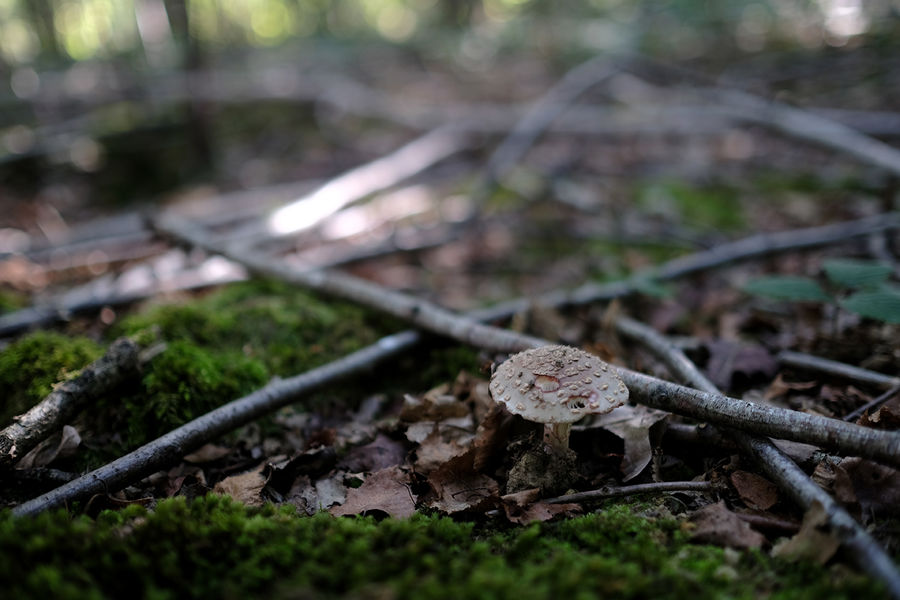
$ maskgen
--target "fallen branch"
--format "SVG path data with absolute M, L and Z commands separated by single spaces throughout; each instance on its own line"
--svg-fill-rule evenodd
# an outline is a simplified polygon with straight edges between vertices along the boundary
M 809 371 L 815 371 L 861 383 L 872 385 L 885 390 L 900 386 L 900 377 L 893 377 L 867 369 L 803 353 L 791 351 L 781 351 L 777 356 L 777 360 L 782 365 Z
M 312 192 L 277 209 L 266 220 L 262 231 L 250 231 L 246 239 L 231 239 L 231 243 L 242 243 L 249 246 L 309 229 L 348 205 L 369 195 L 390 188 L 447 158 L 471 146 L 473 140 L 450 127 L 442 127 L 429 132 L 387 155 L 348 171 L 332 179 Z
M 411 347 L 421 339 L 421 333 L 406 331 L 389 337 L 335 362 L 298 376 L 272 384 L 246 397 L 232 402 L 201 417 L 93 472 L 14 509 L 15 514 L 33 514 L 95 494 L 118 489 L 171 463 L 210 440 L 295 400 L 297 396 L 359 371 Z M 288 281 L 333 294 L 342 292 L 341 286 L 348 284 L 353 299 L 380 309 L 385 302 L 391 314 L 403 315 L 422 327 L 464 342 L 510 351 L 546 344 L 544 340 L 478 324 L 469 319 L 398 293 L 382 290 L 373 284 L 342 275 L 317 272 L 303 274 L 291 271 Z M 720 416 L 716 409 L 730 403 L 736 406 L 725 411 L 726 424 L 748 425 L 745 421 L 755 413 L 747 407 L 766 412 L 767 408 L 713 394 L 706 394 L 622 369 L 622 373 L 635 398 L 654 401 L 654 406 L 712 422 Z M 854 454 L 866 454 L 867 447 L 895 447 L 893 457 L 900 456 L 900 435 L 864 429 L 857 426 L 841 423 L 843 428 L 836 437 Z M 804 441 L 804 433 L 830 425 L 831 419 L 803 415 L 807 427 L 796 429 L 790 419 L 770 420 L 765 428 L 777 431 L 783 438 Z M 267 263 L 262 272 L 277 276 L 285 271 Z M 189 231 L 186 241 L 201 244 L 203 237 Z M 786 417 L 795 413 L 782 409 L 767 409 L 773 413 Z M 181 228 L 167 228 L 175 236 Z M 390 303 L 400 300 L 400 309 Z M 819 434 L 814 441 L 822 441 Z
M 873 430 L 832 419 L 730 398 L 714 392 L 704 392 L 677 385 L 620 367 L 620 374 L 631 391 L 632 398 L 648 406 L 725 426 L 736 427 L 751 433 L 813 444 L 838 452 L 865 457 L 900 466 L 900 433 Z M 403 319 L 421 328 L 473 346 L 504 352 L 513 352 L 550 343 L 545 340 L 482 324 L 470 317 L 460 315 L 423 300 L 384 288 L 369 281 L 334 271 L 301 271 L 249 251 L 238 252 L 207 239 L 200 231 L 170 220 L 159 220 L 157 229 L 178 240 L 212 252 L 217 252 L 247 267 L 251 272 L 350 300 Z
M 577 503 L 624 496 L 631 496 L 649 493 L 653 494 L 684 491 L 695 492 L 711 492 L 721 489 L 712 482 L 704 481 L 680 481 L 678 482 L 657 482 L 614 487 L 608 486 L 599 489 L 575 493 L 544 499 L 540 501 L 553 504 L 564 503 Z
M 23 456 L 47 437 L 67 423 L 89 400 L 112 391 L 137 370 L 139 353 L 137 344 L 131 340 L 123 338 L 112 343 L 105 355 L 83 369 L 77 377 L 59 384 L 49 395 L 0 432 L 0 469 L 10 468 Z
M 45 494 L 21 504 L 13 509 L 15 515 L 32 515 L 99 494 L 116 491 L 175 462 L 207 442 L 295 401 L 300 395 L 309 393 L 328 384 L 369 368 L 374 364 L 409 348 L 420 339 L 417 333 L 409 331 L 383 338 L 376 343 L 328 364 L 294 377 L 275 381 L 245 397 L 235 400 L 197 418 L 118 459 Z
M 547 306 L 557 307 L 579 305 L 622 297 L 636 292 L 649 281 L 667 281 L 740 261 L 783 252 L 822 246 L 868 235 L 875 232 L 892 230 L 900 227 L 900 213 L 892 212 L 865 218 L 823 226 L 754 235 L 707 250 L 689 254 L 666 262 L 659 266 L 640 271 L 624 280 L 604 283 L 587 283 L 575 289 L 549 292 L 535 299 L 518 299 L 502 303 L 473 313 L 479 320 L 493 320 L 527 310 L 532 303 Z
M 571 106 L 576 99 L 588 90 L 606 80 L 617 72 L 610 64 L 606 57 L 597 57 L 582 63 L 571 70 L 532 105 L 490 156 L 481 178 L 472 194 L 476 204 L 480 204 L 509 168 L 520 160 L 537 139 L 558 116 Z
M 544 344 L 542 340 L 484 325 L 475 320 L 455 313 L 409 295 L 393 291 L 366 280 L 339 272 L 330 270 L 302 271 L 266 255 L 244 248 L 238 250 L 211 239 L 202 232 L 179 221 L 161 218 L 154 221 L 154 227 L 161 233 L 180 243 L 185 243 L 223 256 L 245 266 L 251 273 L 279 280 L 330 295 L 337 296 L 392 315 L 424 329 L 437 332 L 470 345 L 505 352 L 511 352 L 522 348 L 524 343 L 532 346 Z
M 857 158 L 868 164 L 881 168 L 895 175 L 900 175 L 900 151 L 887 144 L 830 119 L 773 100 L 763 99 L 741 91 L 714 89 L 701 90 L 702 95 L 718 102 L 710 108 L 710 112 L 722 114 L 735 119 L 753 123 Z
M 832 533 L 849 550 L 851 559 L 855 561 L 858 567 L 884 582 L 893 598 L 900 599 L 900 574 L 890 558 L 874 539 L 826 492 L 808 477 L 795 463 L 776 447 L 772 441 L 764 437 L 756 437 L 738 429 L 730 428 L 725 432 L 758 464 L 760 469 L 799 505 L 807 512 L 816 503 L 822 504 Z M 636 321 L 620 316 L 616 321 L 617 330 L 628 337 L 637 340 L 666 363 L 675 374 L 690 384 L 710 394 L 719 394 L 718 390 L 676 346 L 652 329 Z
M 843 420 L 849 422 L 854 422 L 860 417 L 870 411 L 878 409 L 882 405 L 895 396 L 900 392 L 900 386 L 896 386 L 886 391 L 870 401 L 854 410 L 843 417 Z

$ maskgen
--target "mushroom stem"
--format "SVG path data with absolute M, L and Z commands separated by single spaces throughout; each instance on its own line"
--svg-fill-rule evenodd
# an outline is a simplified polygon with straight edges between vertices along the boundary
M 544 428 L 544 442 L 554 449 L 559 453 L 564 454 L 569 451 L 569 439 L 572 423 L 547 423 Z

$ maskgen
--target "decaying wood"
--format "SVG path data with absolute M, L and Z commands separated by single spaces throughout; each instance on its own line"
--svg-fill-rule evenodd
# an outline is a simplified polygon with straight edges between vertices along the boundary
M 84 368 L 77 377 L 59 384 L 49 395 L 0 432 L 0 469 L 13 467 L 14 463 L 51 434 L 63 426 L 92 399 L 112 391 L 125 380 L 137 372 L 139 349 L 136 343 L 129 339 L 123 338 L 112 343 L 105 355 Z
M 774 483 L 791 497 L 805 511 L 811 509 L 816 502 L 822 505 L 832 534 L 851 551 L 850 557 L 858 567 L 885 583 L 893 598 L 900 598 L 900 574 L 890 558 L 875 540 L 829 494 L 818 485 L 768 438 L 751 435 L 741 428 L 729 428 L 725 431 Z M 719 391 L 675 345 L 649 327 L 631 319 L 618 316 L 615 326 L 620 333 L 638 341 L 664 361 L 674 374 L 691 385 L 712 395 L 718 395 Z M 899 462 L 898 448 L 894 453 L 895 465 Z

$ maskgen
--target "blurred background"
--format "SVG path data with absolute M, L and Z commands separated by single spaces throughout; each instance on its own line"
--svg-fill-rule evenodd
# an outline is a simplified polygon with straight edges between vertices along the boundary
M 0 0 L 0 256 L 0 282 L 30 293 L 40 291 L 73 268 L 83 277 L 158 251 L 145 234 L 75 259 L 75 250 L 40 253 L 66 243 L 139 230 L 139 212 L 201 199 L 217 199 L 203 214 L 272 210 L 342 173 L 383 156 L 442 124 L 466 122 L 466 151 L 430 170 L 427 178 L 394 190 L 379 210 L 396 235 L 399 218 L 432 210 L 433 222 L 466 221 L 477 208 L 465 203 L 491 152 L 532 104 L 576 65 L 598 56 L 620 66 L 639 57 L 645 68 L 641 79 L 624 71 L 579 100 L 579 108 L 604 109 L 605 113 L 569 114 L 529 156 L 489 206 L 509 208 L 511 199 L 548 195 L 571 206 L 596 209 L 603 223 L 634 205 L 642 207 L 631 230 L 645 240 L 647 225 L 692 202 L 683 198 L 697 183 L 713 235 L 735 228 L 734 188 L 752 199 L 775 178 L 789 179 L 794 193 L 812 181 L 840 182 L 840 191 L 865 189 L 865 202 L 875 206 L 896 187 L 895 177 L 784 137 L 757 131 L 698 105 L 698 97 L 680 98 L 677 89 L 734 89 L 816 112 L 890 143 L 900 134 L 900 0 L 641 1 L 633 0 L 167 0 Z M 375 226 L 357 211 L 322 234 L 346 237 Z M 809 209 L 799 200 L 779 222 L 784 227 L 808 224 Z M 848 210 L 837 193 L 832 216 L 858 217 L 876 209 Z M 133 211 L 96 229 L 75 227 L 118 212 Z M 264 189 L 223 204 L 223 194 Z M 740 221 L 750 231 L 773 221 L 762 215 L 759 222 Z M 448 234 L 407 246 L 439 244 L 454 236 Z M 410 283 L 400 274 L 394 280 L 379 270 L 389 284 Z M 437 262 L 459 264 L 459 253 Z M 137 253 L 135 239 L 150 246 Z

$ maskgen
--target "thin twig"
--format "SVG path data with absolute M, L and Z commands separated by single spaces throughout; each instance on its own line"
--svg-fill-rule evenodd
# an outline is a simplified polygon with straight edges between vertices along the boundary
M 900 213 L 892 212 L 865 218 L 829 225 L 753 235 L 733 242 L 721 244 L 709 250 L 688 254 L 668 261 L 659 266 L 640 271 L 623 280 L 603 283 L 587 283 L 575 289 L 549 292 L 533 299 L 518 299 L 506 302 L 478 311 L 475 315 L 480 320 L 493 320 L 527 310 L 532 303 L 552 307 L 573 306 L 622 297 L 635 292 L 649 281 L 667 281 L 741 261 L 783 252 L 823 246 L 867 235 L 874 232 L 892 230 L 900 227 Z
M 820 445 L 835 451 L 852 454 L 900 465 L 900 433 L 877 431 L 823 417 L 726 397 L 716 392 L 705 392 L 677 385 L 620 367 L 620 374 L 630 389 L 633 398 L 648 406 L 731 427 L 738 427 L 752 433 Z M 244 265 L 252 272 L 353 301 L 398 317 L 426 330 L 478 347 L 504 352 L 512 352 L 551 343 L 545 340 L 482 324 L 472 318 L 458 314 L 409 295 L 386 289 L 374 283 L 334 271 L 301 271 L 248 251 L 237 252 L 207 239 L 202 233 L 183 224 L 161 219 L 157 224 L 158 229 L 176 239 L 225 256 Z
M 658 482 L 625 486 L 609 486 L 594 490 L 579 492 L 540 500 L 544 502 L 553 504 L 564 503 L 577 503 L 608 498 L 650 493 L 656 494 L 660 493 L 686 491 L 693 492 L 711 492 L 720 488 L 712 482 L 704 481 L 680 481 L 676 482 Z
M 408 331 L 383 338 L 373 344 L 333 362 L 294 377 L 275 381 L 245 397 L 235 400 L 197 418 L 120 458 L 64 485 L 14 508 L 13 513 L 17 515 L 32 515 L 98 494 L 113 492 L 172 463 L 215 438 L 295 401 L 298 397 L 368 368 L 374 364 L 409 348 L 419 341 L 419 334 Z
M 30 514 L 67 503 L 87 495 L 113 490 L 155 470 L 221 434 L 250 421 L 269 410 L 294 400 L 296 396 L 359 370 L 413 346 L 421 337 L 418 332 L 408 331 L 387 338 L 334 363 L 270 386 L 205 415 L 122 458 L 61 488 L 16 508 L 18 513 Z M 473 321 L 426 303 L 395 292 L 387 292 L 367 282 L 363 285 L 355 278 L 318 272 L 304 274 L 289 270 L 287 281 L 333 294 L 351 291 L 350 297 L 368 306 L 383 307 L 390 313 L 405 317 L 422 327 L 464 342 L 511 351 L 548 343 L 543 340 L 485 326 L 473 327 Z M 776 432 L 781 437 L 803 441 L 809 431 L 822 431 L 833 420 L 802 414 L 806 427 L 797 427 L 791 419 L 796 413 L 780 409 L 769 409 L 714 394 L 706 394 L 622 369 L 622 373 L 636 398 L 653 402 L 657 407 L 710 421 L 719 420 L 722 405 L 733 404 L 724 417 L 726 424 L 752 426 L 747 421 L 761 411 L 769 416 L 773 413 L 783 418 L 782 423 L 770 419 L 763 433 Z M 900 455 L 900 436 L 842 423 L 844 430 L 820 434 L 812 441 L 819 442 L 823 436 L 856 454 L 863 454 L 867 448 L 894 445 L 894 457 Z M 203 236 L 189 230 L 183 239 L 211 250 L 215 248 L 203 245 Z M 260 271 L 275 276 L 283 275 L 286 269 L 272 269 L 270 262 Z M 181 228 L 166 227 L 171 236 L 180 236 Z M 400 301 L 400 308 L 390 305 L 395 301 Z
M 388 189 L 418 174 L 441 161 L 470 147 L 474 139 L 460 133 L 451 127 L 441 127 L 415 139 L 389 154 L 354 168 L 330 180 L 312 192 L 277 209 L 266 220 L 261 231 L 252 231 L 243 239 L 230 238 L 229 243 L 239 243 L 252 246 L 258 243 L 297 233 L 311 228 L 348 205 L 374 193 Z
M 869 411 L 875 410 L 900 392 L 900 386 L 897 386 L 890 389 L 870 401 L 844 416 L 842 420 L 849 422 L 854 422 L 861 416 Z
M 10 468 L 19 459 L 48 436 L 68 422 L 89 400 L 113 390 L 137 370 L 139 351 L 137 344 L 129 339 L 123 338 L 114 342 L 103 356 L 83 369 L 77 377 L 59 384 L 50 394 L 0 432 L 0 469 Z
M 530 346 L 542 345 L 545 341 L 484 325 L 475 320 L 455 313 L 409 295 L 387 289 L 372 282 L 336 271 L 328 270 L 302 271 L 266 255 L 244 248 L 237 250 L 210 239 L 198 229 L 172 219 L 159 218 L 154 223 L 154 227 L 160 232 L 182 243 L 187 243 L 199 248 L 216 253 L 245 266 L 251 273 L 284 281 L 288 283 L 349 300 L 392 315 L 424 329 L 440 333 L 473 346 L 507 352 L 520 350 L 524 343 Z
M 702 95 L 718 102 L 709 109 L 714 113 L 722 113 L 732 118 L 757 124 L 780 132 L 857 158 L 868 164 L 876 166 L 896 175 L 900 175 L 900 151 L 887 144 L 844 125 L 824 117 L 773 100 L 763 99 L 741 91 L 715 88 L 701 91 Z
M 490 156 L 481 178 L 472 194 L 476 204 L 480 204 L 509 168 L 521 159 L 538 138 L 559 115 L 571 106 L 576 99 L 588 90 L 606 80 L 617 72 L 606 57 L 596 57 L 582 63 L 571 70 L 535 102 Z
M 777 360 L 783 365 L 804 370 L 815 371 L 865 384 L 873 385 L 882 389 L 888 389 L 900 386 L 900 378 L 888 376 L 881 373 L 840 362 L 803 353 L 784 350 L 777 355 Z
M 900 574 L 890 558 L 873 538 L 826 492 L 809 478 L 795 463 L 776 447 L 772 441 L 764 437 L 757 437 L 736 429 L 726 431 L 775 483 L 806 511 L 816 503 L 822 504 L 833 533 L 850 551 L 850 555 L 859 568 L 885 583 L 893 598 L 900 599 Z M 690 384 L 711 394 L 717 394 L 718 390 L 680 350 L 654 330 L 636 321 L 619 316 L 616 320 L 617 330 L 624 335 L 637 340 L 664 361 L 675 374 Z

